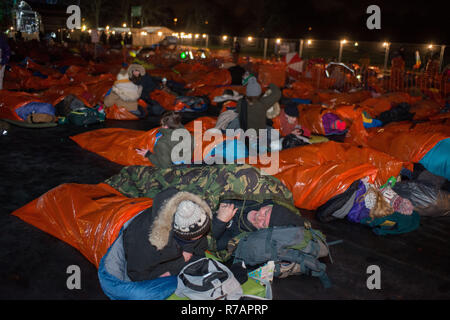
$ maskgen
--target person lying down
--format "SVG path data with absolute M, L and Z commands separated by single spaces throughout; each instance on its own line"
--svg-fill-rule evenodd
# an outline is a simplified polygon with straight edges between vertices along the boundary
M 125 254 L 127 261 L 127 274 L 132 281 L 140 281 L 178 274 L 185 265 L 205 256 L 204 254 L 208 247 L 207 235 L 211 234 L 216 241 L 218 250 L 225 249 L 228 241 L 242 232 L 249 232 L 264 228 L 276 226 L 304 226 L 305 219 L 271 200 L 266 200 L 262 203 L 251 201 L 230 200 L 222 201 L 215 213 L 201 197 L 192 193 L 170 188 L 159 193 L 153 200 L 153 206 L 147 209 L 135 218 L 124 231 L 123 238 Z M 322 256 L 327 255 L 327 250 L 324 246 Z

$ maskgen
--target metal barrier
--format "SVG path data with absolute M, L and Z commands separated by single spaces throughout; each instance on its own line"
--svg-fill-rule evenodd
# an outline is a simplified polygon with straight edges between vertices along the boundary
M 263 59 L 280 60 L 283 55 L 289 52 L 296 52 L 303 60 L 308 61 L 321 58 L 325 63 L 306 66 L 304 71 L 295 80 L 307 83 L 316 89 L 337 89 L 345 91 L 360 87 L 365 88 L 374 87 L 384 92 L 403 91 L 407 92 L 416 88 L 421 91 L 438 91 L 441 97 L 447 97 L 450 88 L 448 75 L 440 72 L 446 66 L 450 64 L 450 54 L 445 45 L 417 44 L 339 40 L 290 39 L 247 37 L 235 37 L 228 35 L 216 36 L 204 34 L 190 34 L 176 33 L 182 45 L 205 47 L 224 57 L 228 60 L 232 59 L 231 49 L 236 41 L 241 45 L 240 56 Z M 354 66 L 357 74 L 353 75 L 347 74 L 342 75 L 342 79 L 329 77 L 325 72 L 326 61 L 342 62 L 350 66 Z M 401 69 L 397 69 L 393 57 L 399 52 L 403 52 L 403 65 Z M 424 69 L 432 56 L 439 57 L 437 64 L 431 72 Z

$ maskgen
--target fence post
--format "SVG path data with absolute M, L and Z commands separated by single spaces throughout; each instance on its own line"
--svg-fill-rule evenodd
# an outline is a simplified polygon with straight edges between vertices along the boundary
M 439 72 L 443 71 L 442 70 L 442 67 L 444 55 L 445 47 L 446 47 L 445 45 L 441 45 L 440 59 L 439 68 Z
M 299 52 L 299 57 L 302 58 L 303 48 L 304 40 L 302 39 L 300 39 Z
M 264 54 L 263 59 L 265 60 L 267 56 L 268 39 L 269 38 L 264 38 Z
M 390 43 L 387 43 L 385 51 L 385 56 L 384 63 L 383 74 L 385 74 L 387 69 L 388 58 L 389 54 Z
M 344 41 L 342 40 L 341 39 L 339 49 L 338 60 L 339 64 L 341 62 L 343 49 Z

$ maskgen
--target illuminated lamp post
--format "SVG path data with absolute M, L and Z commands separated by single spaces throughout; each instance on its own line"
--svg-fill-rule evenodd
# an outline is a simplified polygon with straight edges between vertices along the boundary
M 385 58 L 384 62 L 383 73 L 385 73 L 387 69 L 388 58 L 389 54 L 390 43 L 386 42 L 384 42 L 383 45 L 384 48 L 385 46 Z
M 348 41 L 344 39 L 340 41 L 339 54 L 338 58 L 338 62 L 341 62 L 342 58 L 342 56 L 343 48 L 344 44 Z

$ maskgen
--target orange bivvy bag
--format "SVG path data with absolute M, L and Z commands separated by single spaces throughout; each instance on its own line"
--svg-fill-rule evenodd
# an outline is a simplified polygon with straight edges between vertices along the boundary
M 54 188 L 12 213 L 24 221 L 36 227 L 69 244 L 78 250 L 93 264 L 98 267 L 102 258 L 117 237 L 124 223 L 142 211 L 152 206 L 152 198 L 127 198 L 109 185 L 102 183 L 95 185 L 68 183 Z

